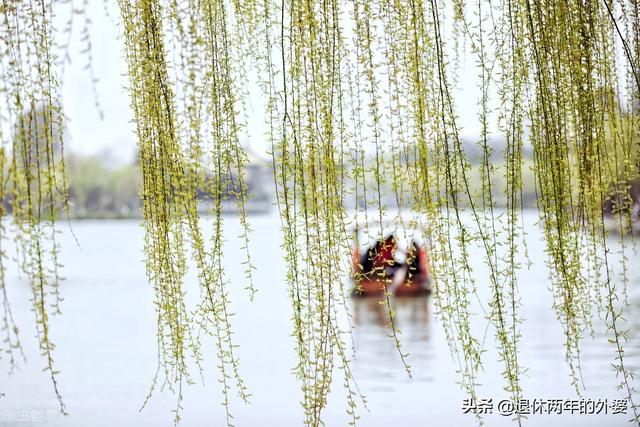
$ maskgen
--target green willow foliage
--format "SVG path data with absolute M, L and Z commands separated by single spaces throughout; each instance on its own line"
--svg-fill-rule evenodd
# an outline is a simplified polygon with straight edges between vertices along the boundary
M 306 425 L 319 426 L 335 373 L 340 370 L 352 424 L 357 422 L 356 406 L 365 402 L 350 371 L 351 347 L 345 283 L 353 228 L 380 237 L 385 218 L 408 210 L 417 215 L 405 225 L 419 228 L 429 241 L 436 304 L 465 392 L 475 398 L 484 345 L 471 329 L 472 303 L 478 298 L 470 251 L 475 245 L 483 248 L 490 298 L 481 305 L 494 331 L 506 391 L 515 399 L 522 397 L 520 379 L 526 368 L 519 362 L 520 323 L 517 279 L 526 250 L 522 219 L 523 146 L 532 145 L 540 221 L 546 237 L 547 264 L 556 313 L 565 335 L 565 356 L 576 391 L 581 393 L 580 341 L 593 332 L 592 319 L 598 314 L 607 326 L 616 355 L 614 365 L 639 425 L 632 372 L 625 363 L 623 317 L 625 280 L 617 281 L 607 245 L 603 205 L 612 195 L 624 201 L 625 185 L 640 175 L 638 103 L 640 99 L 640 3 L 636 0 L 505 0 L 473 3 L 430 0 L 323 1 L 119 0 L 143 179 L 142 193 L 147 274 L 155 290 L 158 319 L 158 372 L 153 384 L 160 382 L 177 394 L 176 421 L 180 418 L 183 385 L 191 382 L 189 359 L 202 366 L 200 331 L 211 335 L 216 342 L 227 423 L 231 425 L 230 394 L 234 389 L 246 401 L 248 397 L 235 353 L 223 261 L 221 202 L 231 192 L 241 214 L 249 294 L 253 296 L 243 164 L 247 161 L 241 146 L 250 75 L 255 74 L 266 100 L 267 137 L 271 145 L 292 310 L 292 327 L 298 361 L 295 371 L 301 386 Z M 61 61 L 53 54 L 52 1 L 3 0 L 0 5 L 3 24 L 0 31 L 2 102 L 2 196 L 10 200 L 22 268 L 32 282 L 39 341 L 59 399 L 49 331 L 49 315 L 58 312 L 58 266 L 54 219 L 66 203 L 58 77 Z M 455 97 L 458 58 L 450 48 L 475 60 L 479 86 L 478 145 L 483 153 L 477 175 L 464 148 Z M 213 234 L 207 239 L 196 210 L 197 192 L 206 181 L 213 204 Z M 5 347 L 13 365 L 19 342 L 7 298 L 2 265 Z M 185 278 L 191 259 L 197 269 L 201 299 L 194 312 L 185 301 Z M 387 292 L 384 299 L 400 361 L 411 375 Z M 494 134 L 504 136 L 502 169 L 494 167 Z M 506 181 L 506 210 L 497 210 L 497 181 Z M 631 220 L 628 208 L 617 225 L 621 232 Z M 354 223 L 349 206 L 355 205 L 359 214 Z
M 223 178 L 232 170 L 236 171 L 239 181 L 237 199 L 246 233 L 248 229 L 244 214 L 245 187 L 242 177 L 242 168 L 245 158 L 238 141 L 239 126 L 236 121 L 233 74 L 224 7 L 222 3 L 208 2 L 179 5 L 173 2 L 168 8 L 156 1 L 129 2 L 123 0 L 119 3 L 122 15 L 131 83 L 132 105 L 137 125 L 143 180 L 142 192 L 148 276 L 155 288 L 158 317 L 159 364 L 154 386 L 160 374 L 167 386 L 178 395 L 176 422 L 181 418 L 179 414 L 183 383 L 191 381 L 187 367 L 189 354 L 200 364 L 200 341 L 193 326 L 215 337 L 228 424 L 231 418 L 228 408 L 228 391 L 235 386 L 243 399 L 249 398 L 240 375 L 231 337 L 230 314 L 222 261 L 222 228 L 221 205 L 225 188 Z M 196 209 L 196 193 L 208 162 L 214 179 L 209 192 L 214 204 L 214 229 L 211 248 L 207 249 Z M 187 267 L 187 246 L 191 246 L 191 254 L 197 267 L 202 299 L 195 314 L 190 313 L 185 303 L 184 278 Z M 185 74 L 170 78 L 164 27 L 174 27 L 185 46 L 176 46 L 185 62 Z M 206 163 L 201 142 L 204 132 L 209 132 L 212 142 Z M 187 100 L 184 112 L 177 107 L 175 92 L 183 89 Z
M 56 60 L 52 52 L 54 47 L 51 7 L 49 2 L 37 0 L 32 2 L 3 1 L 0 7 L 0 125 L 2 145 L 0 153 L 2 214 L 0 241 L 4 244 L 13 235 L 17 250 L 15 260 L 31 284 L 33 310 L 36 321 L 36 332 L 40 350 L 45 361 L 45 370 L 50 376 L 62 413 L 67 412 L 59 389 L 53 355 L 55 346 L 50 339 L 50 317 L 59 314 L 61 298 L 59 291 L 60 275 L 59 249 L 55 219 L 61 210 L 68 212 L 63 147 L 64 119 L 60 106 L 59 84 Z M 14 323 L 5 284 L 5 271 L 8 254 L 5 248 L 0 253 L 0 282 L 3 304 L 2 330 L 4 335 L 3 352 L 8 357 L 11 369 L 15 366 L 17 355 L 21 353 L 18 329 Z M 13 221 L 6 221 L 8 207 L 13 215 Z

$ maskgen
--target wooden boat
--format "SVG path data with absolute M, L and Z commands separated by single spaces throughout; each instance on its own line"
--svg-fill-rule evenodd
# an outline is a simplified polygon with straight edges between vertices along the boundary
M 356 243 L 353 253 L 352 264 L 352 277 L 354 281 L 353 296 L 381 296 L 387 292 L 396 296 L 416 296 L 430 293 L 430 278 L 426 246 L 412 239 L 406 247 L 400 243 L 393 233 L 384 238 L 379 240 L 364 250 L 361 255 L 361 247 Z

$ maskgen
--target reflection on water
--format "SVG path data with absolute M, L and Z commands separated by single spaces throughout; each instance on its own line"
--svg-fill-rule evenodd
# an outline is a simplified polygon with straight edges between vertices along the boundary
M 393 392 L 397 383 L 405 381 L 408 377 L 408 373 L 401 368 L 398 350 L 394 340 L 390 337 L 389 314 L 387 305 L 378 297 L 361 297 L 352 299 L 351 311 L 354 319 L 353 337 L 356 350 L 356 356 L 352 367 L 354 374 L 361 382 L 373 381 L 379 384 L 372 391 Z M 408 353 L 411 366 L 412 380 L 419 382 L 428 382 L 432 380 L 430 374 L 433 370 L 432 361 L 435 348 L 430 342 L 431 334 L 430 303 L 428 296 L 396 297 L 391 299 L 391 308 L 395 314 L 394 324 L 401 332 L 402 353 Z
M 395 297 L 390 300 L 390 307 L 396 314 L 395 322 L 398 326 L 405 325 L 412 330 L 417 329 L 425 333 L 429 322 L 429 308 L 428 297 L 423 295 L 415 297 Z M 357 297 L 352 299 L 353 302 L 351 311 L 356 325 L 363 327 L 374 323 L 380 326 L 386 327 L 389 323 L 389 308 L 383 300 L 377 297 Z M 406 335 L 409 330 L 404 330 Z

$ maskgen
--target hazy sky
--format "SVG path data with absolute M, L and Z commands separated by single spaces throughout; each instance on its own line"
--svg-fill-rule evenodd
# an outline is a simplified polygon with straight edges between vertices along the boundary
M 84 46 L 80 40 L 79 25 L 75 28 L 74 39 L 70 48 L 70 56 L 73 62 L 65 66 L 62 95 L 65 112 L 68 117 L 67 123 L 70 139 L 66 144 L 69 150 L 87 154 L 109 150 L 124 160 L 132 158 L 135 152 L 135 136 L 133 132 L 132 115 L 125 87 L 127 83 L 127 73 L 118 21 L 117 8 L 111 7 L 109 11 L 110 17 L 106 16 L 102 2 L 89 2 L 92 22 L 90 27 L 92 44 L 93 68 L 98 81 L 95 86 L 97 97 L 104 115 L 102 120 L 95 104 L 90 72 L 86 68 L 88 61 L 87 55 L 79 53 Z
M 63 77 L 63 99 L 65 111 L 68 117 L 68 127 L 70 139 L 67 143 L 67 150 L 86 154 L 110 152 L 115 158 L 122 160 L 132 160 L 136 148 L 135 137 L 131 121 L 132 115 L 125 87 L 127 83 L 127 71 L 123 53 L 123 44 L 118 12 L 115 2 L 106 2 L 90 1 L 89 10 L 92 21 L 90 28 L 92 43 L 93 67 L 97 81 L 95 90 L 104 116 L 102 120 L 95 105 L 90 72 L 86 69 L 87 56 L 79 53 L 83 46 L 80 40 L 80 24 L 75 30 L 74 40 L 70 52 L 74 62 L 66 65 Z M 470 136 L 477 136 L 477 119 L 479 91 L 477 84 L 478 70 L 475 65 L 471 54 L 466 54 L 457 69 L 459 80 L 456 90 L 456 102 L 463 135 Z M 265 127 L 260 98 L 253 96 L 253 112 L 249 114 L 248 131 L 250 135 L 250 145 L 258 152 L 264 152 L 267 148 L 262 137 Z M 255 94 L 261 92 L 257 87 L 249 91 Z M 108 7 L 109 17 L 105 13 L 105 7 Z

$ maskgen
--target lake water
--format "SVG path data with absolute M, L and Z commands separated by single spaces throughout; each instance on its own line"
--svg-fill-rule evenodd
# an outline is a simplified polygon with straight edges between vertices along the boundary
M 61 225 L 64 263 L 63 315 L 53 319 L 53 340 L 57 345 L 55 356 L 61 390 L 70 413 L 66 418 L 55 413 L 56 400 L 37 349 L 29 286 L 10 269 L 7 287 L 27 359 L 10 378 L 4 369 L 1 374 L 0 423 L 26 425 L 92 426 L 172 426 L 175 397 L 170 393 L 157 391 L 146 409 L 139 411 L 156 369 L 155 315 L 152 289 L 145 277 L 142 249 L 143 230 L 138 221 L 117 221 L 77 221 L 72 224 L 81 246 L 77 247 L 65 225 Z M 402 343 L 413 369 L 413 378 L 409 378 L 401 365 L 395 345 L 388 335 L 383 307 L 372 299 L 350 300 L 355 327 L 353 333 L 356 355 L 352 368 L 359 387 L 368 400 L 368 409 L 360 408 L 361 426 L 401 425 L 406 426 L 473 426 L 476 419 L 461 410 L 465 393 L 461 390 L 443 330 L 436 317 L 431 297 L 394 301 Z M 279 222 L 275 214 L 253 217 L 252 253 L 257 270 L 254 278 L 259 291 L 254 302 L 249 302 L 241 280 L 243 268 L 232 254 L 226 260 L 234 312 L 234 330 L 243 376 L 252 395 L 251 405 L 231 402 L 236 426 L 296 426 L 302 423 L 299 386 L 291 370 L 295 365 L 290 319 L 291 315 L 280 245 Z M 523 382 L 525 399 L 577 399 L 570 382 L 564 356 L 562 329 L 551 309 L 552 301 L 535 211 L 526 214 L 528 247 L 534 266 L 521 272 L 520 285 L 523 318 L 520 361 L 528 370 Z M 586 388 L 582 398 L 613 400 L 624 396 L 611 365 L 615 355 L 599 319 L 595 319 L 596 338 L 587 337 L 582 344 L 583 377 Z M 188 387 L 184 397 L 183 426 L 224 425 L 213 342 L 205 341 L 205 382 Z M 640 367 L 640 340 L 636 332 L 640 316 L 640 265 L 634 252 L 629 252 L 629 308 L 626 314 L 631 331 L 626 353 L 628 366 Z M 537 426 L 625 426 L 629 415 L 531 415 L 524 425 Z M 496 357 L 494 334 L 490 328 L 485 339 L 485 364 L 480 376 L 479 398 L 507 399 Z M 328 426 L 345 426 L 346 417 L 343 390 L 338 377 L 323 417 Z M 227 217 L 227 253 L 235 254 L 239 246 L 237 218 Z M 487 426 L 514 425 L 509 418 L 495 414 L 484 417 Z M 479 312 L 474 318 L 474 330 L 485 331 L 488 323 Z M 481 298 L 488 296 L 488 284 L 479 279 L 478 292 Z M 480 257 L 474 256 L 478 277 L 486 277 Z M 196 286 L 192 275 L 186 286 Z M 614 251 L 618 242 L 610 241 Z

